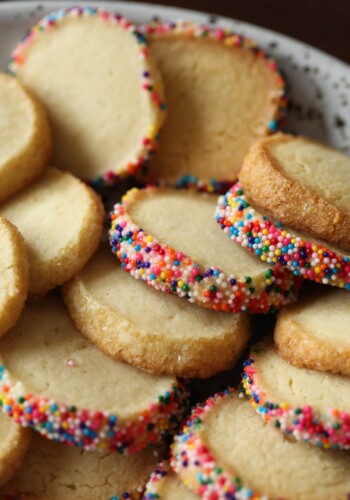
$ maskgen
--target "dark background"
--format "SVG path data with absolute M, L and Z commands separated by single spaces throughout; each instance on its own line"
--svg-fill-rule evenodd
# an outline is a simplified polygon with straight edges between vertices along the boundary
M 238 19 L 280 32 L 310 44 L 335 56 L 350 64 L 350 0 L 239 0 L 147 0 L 143 0 L 149 3 L 180 7 L 204 11 Z

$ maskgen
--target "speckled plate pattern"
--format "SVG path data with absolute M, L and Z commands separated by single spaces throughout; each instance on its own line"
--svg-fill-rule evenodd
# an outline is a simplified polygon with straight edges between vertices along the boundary
M 155 17 L 166 19 L 183 19 L 223 26 L 253 39 L 270 55 L 275 57 L 287 80 L 290 105 L 285 130 L 291 132 L 305 134 L 330 144 L 350 155 L 350 66 L 312 47 L 285 36 L 244 22 L 189 10 L 141 3 L 116 2 L 103 2 L 99 1 L 92 4 L 120 13 L 136 23 L 144 23 Z M 71 5 L 73 2 L 61 1 L 38 2 L 34 1 L 0 2 L 0 69 L 5 71 L 12 50 L 16 43 L 37 20 L 48 12 Z M 91 2 L 79 2 L 86 5 Z

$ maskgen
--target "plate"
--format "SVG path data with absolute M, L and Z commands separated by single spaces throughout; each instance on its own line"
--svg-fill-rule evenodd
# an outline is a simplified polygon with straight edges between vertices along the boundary
M 267 53 L 276 59 L 287 80 L 290 105 L 285 130 L 294 133 L 304 134 L 332 145 L 350 155 L 350 66 L 310 46 L 278 33 L 236 20 L 189 10 L 141 3 L 117 2 L 98 2 L 92 4 L 120 13 L 136 23 L 144 23 L 155 17 L 161 17 L 165 19 L 184 19 L 202 23 L 207 23 L 213 26 L 218 25 L 231 29 L 255 40 Z M 12 50 L 16 43 L 38 19 L 48 12 L 69 6 L 72 2 L 62 1 L 38 2 L 28 1 L 0 2 L 0 69 L 5 71 Z

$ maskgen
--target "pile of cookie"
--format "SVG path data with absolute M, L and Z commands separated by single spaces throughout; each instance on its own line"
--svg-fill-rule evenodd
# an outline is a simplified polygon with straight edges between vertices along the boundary
M 274 498 L 307 499 L 347 498 L 350 492 L 350 412 L 347 406 L 350 347 L 346 332 L 350 283 L 348 194 L 350 158 L 310 139 L 276 133 L 283 122 L 286 106 L 284 81 L 275 64 L 252 41 L 221 28 L 157 20 L 138 28 L 121 16 L 94 7 L 73 7 L 44 16 L 14 50 L 8 74 L 0 74 L 0 234 L 2 255 L 0 273 L 0 497 L 6 499 L 172 499 L 201 498 L 212 500 Z M 221 391 L 213 376 L 238 366 L 251 350 L 240 380 L 230 371 L 226 372 L 231 387 Z M 193 378 L 203 379 L 210 398 L 188 411 L 196 401 Z M 262 314 L 271 314 L 274 336 L 261 337 Z

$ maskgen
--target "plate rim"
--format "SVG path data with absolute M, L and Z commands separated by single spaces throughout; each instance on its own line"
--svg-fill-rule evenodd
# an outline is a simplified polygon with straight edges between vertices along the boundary
M 53 10 L 57 9 L 56 5 L 60 4 L 60 8 L 76 5 L 91 5 L 101 8 L 108 8 L 108 5 L 121 6 L 121 8 L 135 10 L 138 8 L 147 9 L 153 9 L 163 11 L 170 11 L 174 9 L 180 12 L 191 15 L 208 15 L 215 14 L 218 23 L 223 22 L 234 22 L 242 26 L 242 33 L 245 27 L 259 30 L 262 34 L 273 36 L 288 43 L 297 44 L 300 49 L 309 50 L 315 53 L 320 57 L 329 61 L 329 63 L 337 65 L 344 71 L 350 71 L 350 64 L 312 45 L 293 37 L 268 28 L 232 17 L 224 16 L 211 12 L 183 7 L 156 4 L 152 4 L 145 2 L 131 2 L 116 0 L 85 0 L 80 2 L 76 1 L 62 0 L 6 0 L 0 2 L 0 20 L 3 12 L 13 11 L 14 6 L 29 11 L 39 5 L 46 6 L 53 5 Z M 167 19 L 171 19 L 170 15 Z

